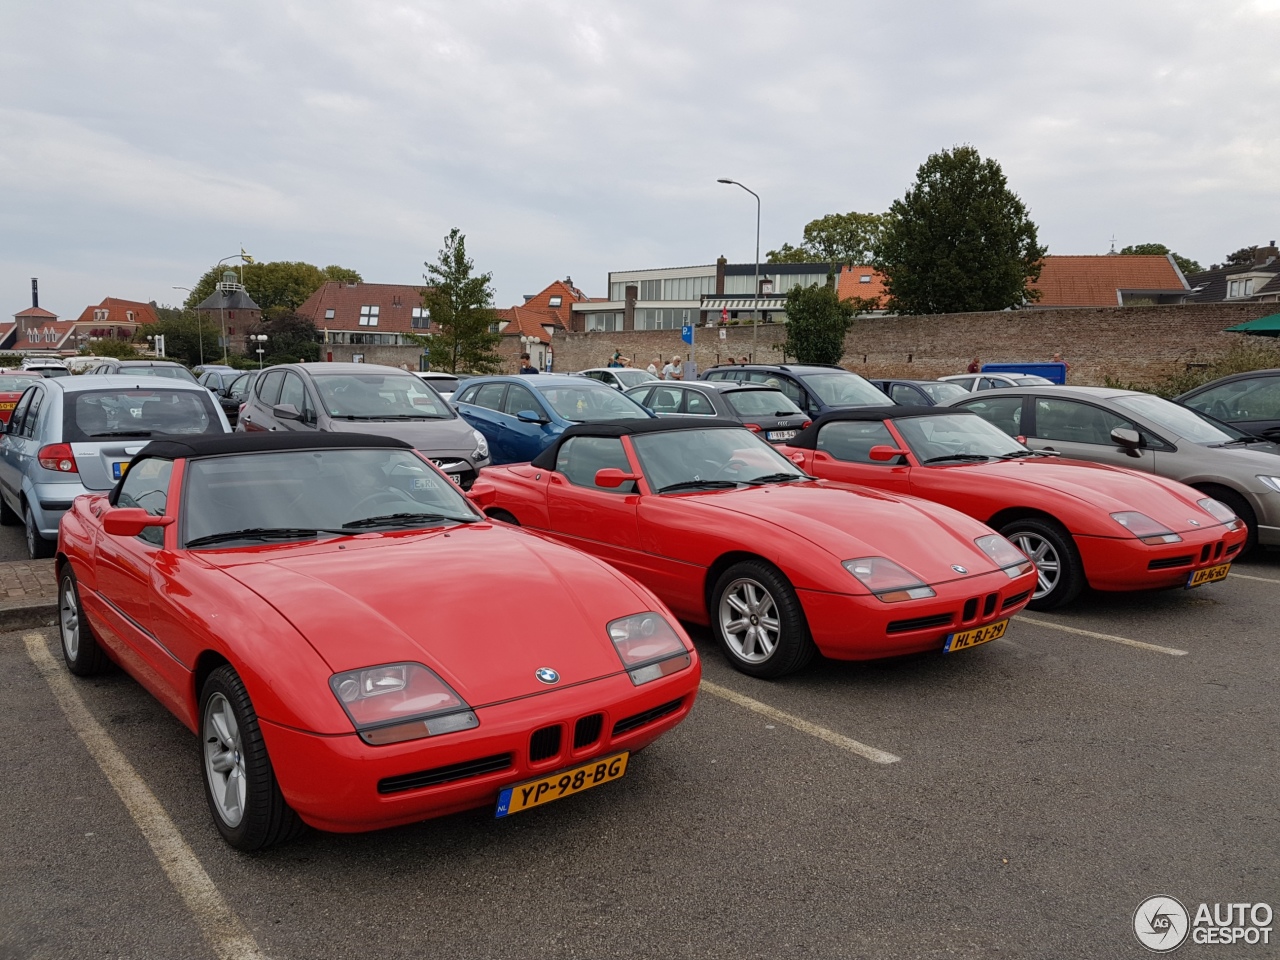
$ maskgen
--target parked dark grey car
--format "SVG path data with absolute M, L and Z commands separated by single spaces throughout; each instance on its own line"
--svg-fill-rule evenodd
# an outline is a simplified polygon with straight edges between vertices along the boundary
M 1228 423 L 1240 430 L 1280 443 L 1280 369 L 1265 369 L 1223 377 L 1176 397 L 1174 401 Z
M 409 371 L 374 364 L 321 362 L 268 367 L 258 375 L 237 424 L 237 432 L 272 430 L 342 432 L 382 435 L 410 442 L 464 489 L 469 489 L 479 469 L 490 462 L 489 446 L 483 435 L 466 423 L 428 383 Z
M 836 366 L 791 364 L 745 364 L 715 366 L 701 375 L 699 380 L 760 383 L 778 389 L 812 418 L 833 408 L 892 406 L 893 401 L 860 375 Z
M 626 390 L 625 395 L 654 411 L 659 416 L 706 416 L 737 420 L 772 443 L 784 443 L 794 438 L 799 431 L 810 422 L 810 417 L 778 389 L 761 384 L 740 383 L 733 381 L 693 381 L 687 382 L 656 381 Z

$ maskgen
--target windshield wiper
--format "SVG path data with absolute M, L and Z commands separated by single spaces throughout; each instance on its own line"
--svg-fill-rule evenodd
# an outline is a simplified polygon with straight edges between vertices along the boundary
M 346 531 L 317 528 L 273 528 L 255 527 L 212 534 L 196 538 L 187 542 L 186 547 L 191 548 L 239 539 L 259 540 L 313 539 L 321 533 L 341 534 Z
M 662 493 L 694 489 L 722 489 L 735 488 L 739 485 L 736 481 L 709 479 L 707 480 L 692 480 L 675 483 L 659 488 L 657 492 Z
M 381 421 L 422 420 L 431 419 L 447 419 L 447 415 L 431 414 L 385 414 L 371 417 L 364 419 L 369 419 Z
M 969 454 L 957 453 L 929 458 L 922 461 L 922 465 L 953 460 L 964 462 L 979 462 L 986 461 L 993 458 L 986 455 L 978 454 Z
M 152 431 L 146 430 L 137 430 L 133 431 L 121 431 L 94 433 L 87 435 L 91 438 L 128 437 L 148 437 L 152 436 Z
M 469 523 L 478 522 L 479 518 L 472 516 L 463 517 L 436 513 L 414 512 L 402 512 L 365 518 L 348 522 L 343 524 L 343 530 L 387 525 L 404 524 L 412 524 L 418 522 L 432 522 L 449 521 L 461 523 Z
M 814 479 L 807 475 L 784 472 L 762 475 L 743 482 L 753 485 Z
M 1055 457 L 1061 455 L 1055 451 L 1023 450 L 997 456 L 1001 460 L 1009 460 L 1035 456 Z
M 1273 442 L 1264 438 L 1251 435 L 1241 437 L 1217 444 L 1211 444 L 1212 447 L 1222 447 L 1241 444 L 1266 443 Z

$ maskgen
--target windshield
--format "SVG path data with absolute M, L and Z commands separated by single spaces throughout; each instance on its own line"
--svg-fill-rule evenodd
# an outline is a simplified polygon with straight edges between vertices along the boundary
M 869 407 L 895 405 L 893 401 L 861 376 L 848 372 L 834 372 L 806 375 L 801 378 L 804 382 L 825 404 L 836 407 L 847 406 L 856 406 Z
M 122 365 L 117 372 L 121 375 L 136 376 L 149 376 L 180 380 L 193 383 L 197 380 L 186 368 L 177 366 L 129 365 Z
M 1222 443 L 1245 437 L 1245 433 L 1211 419 L 1195 411 L 1154 395 L 1140 394 L 1117 397 L 1112 400 L 1118 406 L 1138 414 L 1181 437 L 1198 444 L 1209 444 Z
M 584 378 L 581 384 L 552 385 L 538 388 L 541 394 L 560 417 L 573 422 L 590 422 L 623 419 L 649 419 L 649 414 L 635 401 L 612 388 Z
M 105 441 L 111 438 L 131 437 L 146 438 L 158 435 L 178 435 L 217 434 L 225 432 L 214 406 L 212 394 L 205 390 L 183 390 L 160 386 L 156 389 L 105 389 L 68 393 L 64 407 L 63 442 Z
M 389 370 L 385 373 L 314 373 L 313 378 L 327 413 L 336 419 L 384 420 L 452 419 L 455 415 L 441 397 L 414 374 Z
M 628 388 L 640 385 L 647 382 L 659 379 L 643 370 L 625 368 L 620 370 L 615 368 L 611 371 L 624 386 L 624 388 Z
M 218 546 L 275 540 L 313 539 L 322 534 L 328 535 L 433 526 L 479 520 L 458 488 L 411 451 L 400 449 L 328 449 L 228 455 L 187 462 L 182 513 L 182 536 L 186 546 Z
M 632 441 L 651 489 L 657 492 L 678 488 L 687 489 L 725 487 L 778 480 L 803 479 L 808 477 L 760 437 L 744 428 L 679 430 L 633 436 Z
M 782 417 L 803 415 L 803 411 L 780 391 L 772 390 L 738 390 L 727 392 L 724 396 L 731 408 L 740 416 Z
M 1025 453 L 1027 448 L 977 415 L 952 414 L 895 419 L 893 424 L 920 463 L 953 456 L 998 458 Z
M 937 404 L 941 404 L 962 397 L 968 396 L 969 392 L 957 384 L 948 382 L 929 382 L 916 384 Z
M 0 392 L 21 392 L 41 378 L 37 376 L 4 375 L 0 375 Z

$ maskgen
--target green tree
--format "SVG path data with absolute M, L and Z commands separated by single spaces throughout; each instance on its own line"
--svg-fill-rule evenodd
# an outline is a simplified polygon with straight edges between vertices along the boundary
M 192 310 L 167 307 L 155 307 L 159 322 L 139 328 L 135 341 L 145 343 L 146 335 L 164 335 L 167 357 L 193 367 L 205 362 L 221 362 L 221 348 L 218 342 L 219 331 L 216 323 L 207 322 Z M 203 362 L 201 349 L 201 339 L 203 339 Z
M 498 319 L 493 308 L 492 274 L 473 274 L 474 264 L 466 255 L 465 237 L 456 226 L 449 233 L 435 263 L 425 262 L 428 289 L 423 292 L 422 301 L 430 316 L 433 332 L 429 340 L 429 356 L 432 367 L 454 373 L 461 371 L 479 373 L 497 372 L 501 367 L 496 348 L 501 339 L 500 334 L 489 332 Z
M 872 263 L 885 275 L 889 311 L 922 314 L 998 310 L 1015 307 L 1040 296 L 1031 286 L 1039 276 L 1045 248 L 1037 244 L 1037 230 L 1021 200 L 1008 189 L 1006 179 L 997 161 L 983 160 L 975 148 L 965 145 L 931 155 L 918 170 L 916 181 L 903 197 L 892 205 Z
M 269 338 L 261 345 L 264 350 L 263 361 L 265 365 L 282 363 L 311 362 L 319 361 L 321 352 L 320 332 L 314 323 L 309 319 L 290 312 L 281 314 L 270 320 L 257 324 L 249 333 L 254 335 L 264 334 Z M 256 343 L 251 343 L 247 356 L 256 361 Z
M 809 222 L 803 229 L 803 241 L 798 248 L 785 242 L 780 249 L 767 251 L 767 263 L 825 262 L 858 265 L 868 264 L 885 225 L 885 215 L 852 212 L 844 214 L 830 214 Z
M 1122 255 L 1170 255 L 1184 275 L 1203 272 L 1204 268 L 1197 262 L 1176 253 L 1163 244 L 1155 243 L 1145 243 L 1127 246 L 1118 251 Z
M 262 310 L 264 319 L 295 312 L 298 307 L 327 281 L 361 282 L 360 273 L 334 264 L 322 269 L 309 263 L 281 261 L 265 263 L 251 263 L 243 265 L 243 282 L 247 293 Z M 201 276 L 184 304 L 192 309 L 212 294 L 228 267 L 212 267 Z M 238 279 L 241 274 L 241 267 L 233 267 Z
M 787 293 L 787 337 L 783 347 L 784 355 L 794 356 L 799 363 L 837 364 L 844 353 L 844 340 L 855 315 L 855 304 L 838 299 L 833 275 L 825 285 L 795 286 Z
M 87 342 L 82 349 L 83 354 L 89 355 L 122 359 L 132 359 L 139 356 L 139 350 L 132 341 L 113 338 L 104 338 L 91 342 Z

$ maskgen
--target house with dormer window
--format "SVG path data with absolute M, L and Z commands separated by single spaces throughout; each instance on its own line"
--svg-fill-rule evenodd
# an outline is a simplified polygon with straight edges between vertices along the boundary
M 1273 239 L 1267 246 L 1256 247 L 1253 252 L 1253 263 L 1229 264 L 1189 276 L 1188 281 L 1192 288 L 1188 301 L 1194 303 L 1239 302 L 1280 302 L 1280 249 Z

